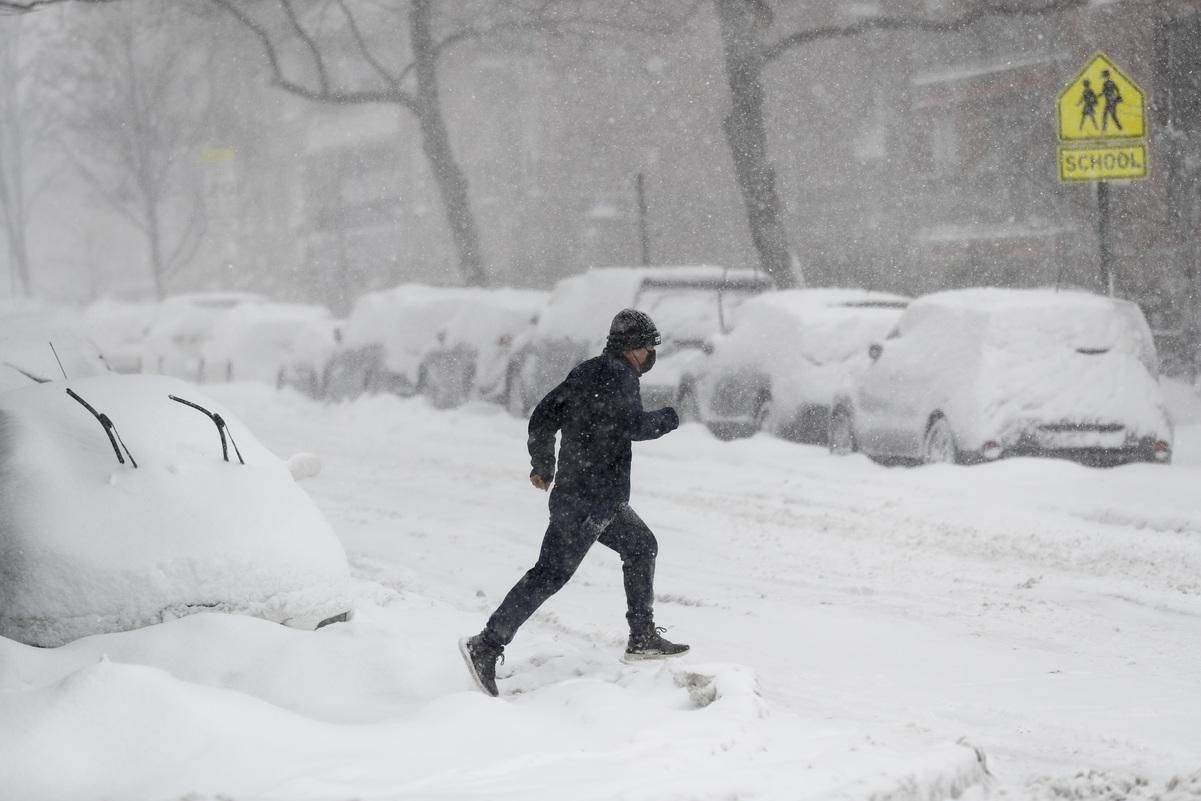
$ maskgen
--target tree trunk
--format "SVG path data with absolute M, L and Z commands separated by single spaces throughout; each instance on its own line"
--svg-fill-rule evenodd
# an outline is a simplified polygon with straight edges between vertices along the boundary
M 722 123 L 734 164 L 736 178 L 746 206 L 750 232 L 763 269 L 780 289 L 798 286 L 798 277 L 793 273 L 787 236 L 783 226 L 781 204 L 775 185 L 775 173 L 768 160 L 766 131 L 763 115 L 763 90 L 761 78 L 764 65 L 761 35 L 771 20 L 764 17 L 770 13 L 759 0 L 715 0 L 722 35 L 726 74 L 731 93 L 731 111 Z
M 8 126 L 8 130 L 0 133 L 0 148 L 8 147 L 8 152 L 0 152 L 0 220 L 9 255 L 12 284 L 15 292 L 24 296 L 30 296 L 32 292 L 27 235 L 28 221 L 27 203 L 24 190 L 25 167 L 22 150 L 22 135 L 19 116 L 14 113 L 11 119 L 0 122 Z M 1 104 L 7 114 L 16 105 L 14 100 L 10 107 L 9 103 Z
M 162 301 L 166 296 L 166 269 L 162 255 L 161 236 L 157 200 L 148 194 L 145 200 L 145 214 L 146 232 L 151 266 L 157 300 Z
M 24 201 L 20 186 L 9 187 L 6 183 L 8 179 L 3 172 L 3 159 L 0 159 L 0 216 L 9 255 L 11 282 L 14 293 L 27 297 L 32 294 L 31 278 L 26 233 L 27 222 L 24 211 Z M 21 180 L 21 175 L 12 175 L 14 184 Z
M 455 159 L 450 145 L 449 136 L 439 103 L 437 71 L 437 52 L 431 29 L 432 0 L 411 0 L 410 31 L 417 77 L 417 114 L 421 131 L 423 151 L 430 165 L 444 204 L 453 242 L 457 252 L 464 283 L 473 286 L 484 286 L 488 283 L 483 264 L 477 227 L 470 201 L 466 177 Z
M 17 281 L 17 287 L 22 295 L 27 297 L 32 296 L 32 281 L 31 277 L 27 242 L 24 228 L 26 224 L 22 218 L 13 229 L 8 232 L 10 258 Z

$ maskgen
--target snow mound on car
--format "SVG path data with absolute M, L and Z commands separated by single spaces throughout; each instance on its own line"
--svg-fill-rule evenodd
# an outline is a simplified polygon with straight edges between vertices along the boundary
M 245 613 L 308 629 L 349 609 L 349 571 L 343 550 L 324 517 L 292 477 L 287 464 L 264 448 L 237 418 L 188 383 L 166 377 L 108 375 L 13 390 L 0 396 L 0 634 L 30 644 L 56 646 L 84 635 L 130 629 L 204 610 Z M 220 415 L 228 425 L 227 462 L 217 428 L 206 414 L 170 399 L 170 395 L 188 399 Z M 97 418 L 66 392 L 69 387 L 115 426 L 116 449 Z

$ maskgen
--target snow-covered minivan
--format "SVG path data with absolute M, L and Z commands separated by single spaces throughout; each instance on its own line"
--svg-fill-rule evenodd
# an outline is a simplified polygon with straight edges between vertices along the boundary
M 1112 465 L 1135 461 L 1169 463 L 1172 451 L 1172 426 L 1158 378 L 1158 362 L 1151 331 L 1137 304 L 1073 290 L 974 288 L 933 293 L 911 302 L 886 340 L 872 344 L 832 405 L 829 440 L 833 453 L 860 451 L 881 461 L 970 463 L 1020 455 L 1067 457 L 1090 465 Z
M 641 380 L 641 393 L 645 408 L 659 408 L 674 402 L 681 372 L 691 360 L 700 356 L 702 344 L 709 336 L 726 330 L 731 313 L 745 300 L 773 287 L 764 273 L 709 265 L 686 266 L 620 267 L 593 268 L 582 274 L 562 279 L 555 285 L 537 323 L 520 343 L 515 344 L 508 363 L 507 404 L 513 413 L 523 417 L 550 390 L 562 380 L 576 364 L 602 351 L 613 316 L 623 308 L 634 307 L 651 315 L 662 335 L 656 367 Z

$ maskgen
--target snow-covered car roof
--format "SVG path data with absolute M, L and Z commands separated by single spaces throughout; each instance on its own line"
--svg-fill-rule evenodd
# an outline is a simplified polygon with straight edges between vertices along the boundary
M 394 287 L 364 294 L 357 299 L 349 313 L 343 335 L 343 344 L 347 347 L 359 347 L 416 338 L 425 339 L 433 334 L 449 315 L 457 296 L 463 291 L 461 287 L 437 287 L 421 284 L 403 284 Z
M 31 644 L 53 647 L 85 635 L 130 629 L 203 610 L 244 613 L 307 629 L 350 610 L 349 573 L 345 554 L 326 520 L 280 459 L 265 448 L 233 414 L 186 382 L 162 376 L 112 374 L 90 378 L 46 383 L 0 394 L 0 589 L 0 635 Z M 225 440 L 209 415 L 170 398 L 171 394 L 201 405 L 225 421 Z
M 657 308 L 661 317 L 655 317 L 656 308 L 644 309 L 654 317 L 659 328 L 667 334 L 673 330 L 690 337 L 695 326 L 687 322 L 698 317 L 695 313 L 683 311 L 673 320 L 671 302 L 663 303 L 672 288 L 703 288 L 713 290 L 714 295 L 721 288 L 755 292 L 770 288 L 770 281 L 760 273 L 749 270 L 736 270 L 710 265 L 663 267 L 614 267 L 594 268 L 582 274 L 563 279 L 556 284 L 547 305 L 538 323 L 536 337 L 542 339 L 566 338 L 594 343 L 604 340 L 614 314 L 622 308 L 638 305 L 640 291 L 649 291 L 648 302 Z
M 479 348 L 494 344 L 502 337 L 511 337 L 536 321 L 547 301 L 550 293 L 541 290 L 506 288 L 484 289 L 464 289 L 459 305 L 456 310 L 439 331 L 444 346 L 449 347 L 464 344 Z
M 335 332 L 340 323 L 325 306 L 268 302 L 241 305 L 228 311 L 217 320 L 203 350 L 205 361 L 213 365 L 228 363 L 239 365 L 233 377 L 274 380 L 279 368 L 291 364 L 323 365 L 336 348 Z
M 171 346 L 182 341 L 192 342 L 197 348 L 210 333 L 217 319 L 234 308 L 244 304 L 258 304 L 266 302 L 266 297 L 252 293 L 238 292 L 199 292 L 170 296 L 161 302 L 146 329 L 144 343 L 151 349 Z
M 915 300 L 897 324 L 903 334 L 929 323 L 944 326 L 955 324 L 981 333 L 983 347 L 993 347 L 1015 352 L 1043 351 L 1049 343 L 1060 343 L 1087 349 L 1128 348 L 1156 375 L 1158 369 L 1153 338 L 1140 308 L 1131 301 L 1074 290 L 984 288 L 971 288 L 933 293 Z
M 104 298 L 88 305 L 82 310 L 81 323 L 85 331 L 106 358 L 110 352 L 131 349 L 140 345 L 148 327 L 158 313 L 158 305 L 154 303 L 128 301 L 112 298 Z
M 503 334 L 512 335 L 529 325 L 545 304 L 547 294 L 543 291 L 502 288 L 462 287 L 437 287 L 420 284 L 406 284 L 362 296 L 355 304 L 347 320 L 343 337 L 343 346 L 348 349 L 382 344 L 385 367 L 395 372 L 413 375 L 427 350 L 440 344 L 451 347 L 457 344 L 477 345 L 496 342 Z
M 734 328 L 723 347 L 727 351 L 738 342 L 745 342 L 744 349 L 749 348 L 748 358 L 758 352 L 762 360 L 781 359 L 788 361 L 790 355 L 800 356 L 813 363 L 820 364 L 844 360 L 861 351 L 873 340 L 886 335 L 911 299 L 903 295 L 852 288 L 804 288 L 766 293 L 747 300 L 736 311 Z

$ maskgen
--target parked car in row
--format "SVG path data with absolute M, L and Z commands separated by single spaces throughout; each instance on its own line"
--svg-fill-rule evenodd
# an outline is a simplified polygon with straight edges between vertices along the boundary
M 354 397 L 363 392 L 388 392 L 402 396 L 428 394 L 435 405 L 449 408 L 477 395 L 497 394 L 513 342 L 532 325 L 545 301 L 546 293 L 533 290 L 447 287 L 407 284 L 363 296 L 354 306 L 346 322 L 340 347 L 326 366 L 325 397 L 334 400 Z
M 421 359 L 435 340 L 437 330 L 454 312 L 461 289 L 456 287 L 436 287 L 420 284 L 403 284 L 394 287 L 365 294 L 356 301 L 347 318 L 338 349 L 326 366 L 324 380 L 325 392 L 327 399 L 336 400 L 356 397 L 364 392 L 389 392 L 402 396 L 413 396 L 418 390 L 418 373 Z
M 522 289 L 497 288 L 466 291 L 457 310 L 436 333 L 436 343 L 425 352 L 419 371 L 419 383 L 421 390 L 436 408 L 451 408 L 470 400 L 504 401 L 508 360 L 513 343 L 536 324 L 548 295 L 545 291 Z
M 914 300 L 900 317 L 893 333 L 868 348 L 868 357 L 834 399 L 828 444 L 833 453 L 861 452 L 880 461 L 973 463 L 1020 455 L 1068 457 L 1092 465 L 1111 465 L 1134 461 L 1167 463 L 1172 455 L 1172 426 L 1158 379 L 1157 357 L 1150 329 L 1138 306 L 1128 301 L 1073 291 L 979 288 L 934 293 Z
M 723 331 L 735 309 L 747 299 L 770 288 L 772 283 L 762 273 L 706 265 L 669 267 L 601 267 L 557 282 L 535 326 L 512 351 L 507 374 L 506 402 L 511 412 L 523 416 L 578 363 L 602 350 L 613 315 L 622 308 L 636 308 L 651 315 L 663 335 L 655 368 L 642 381 L 643 403 L 649 408 L 658 408 L 674 402 L 680 373 L 689 360 L 698 355 L 705 338 Z
M 217 318 L 201 348 L 201 364 L 198 377 L 204 382 L 255 381 L 281 386 L 290 386 L 312 397 L 318 397 L 322 392 L 321 379 L 324 366 L 335 350 L 340 323 L 325 307 L 316 305 L 264 302 L 236 306 Z
M 846 380 L 851 359 L 862 356 L 871 342 L 882 338 L 891 330 L 910 299 L 903 296 L 859 289 L 815 288 L 771 292 L 749 299 L 736 310 L 731 331 L 711 337 L 704 347 L 705 356 L 690 363 L 680 377 L 676 404 L 684 420 L 700 420 L 718 438 L 745 437 L 759 431 L 802 442 L 825 444 L 829 425 L 830 401 Z
M 219 318 L 227 312 L 241 305 L 265 303 L 267 299 L 261 295 L 245 292 L 196 292 L 171 296 L 159 304 L 143 335 L 140 360 L 142 372 L 169 375 L 192 381 L 203 380 L 204 360 L 203 348 Z
M 157 315 L 158 304 L 145 299 L 129 300 L 111 296 L 99 299 L 85 307 L 80 318 L 81 327 L 99 350 L 105 362 L 111 370 L 121 373 L 141 373 L 143 368 L 143 341 L 148 328 Z

